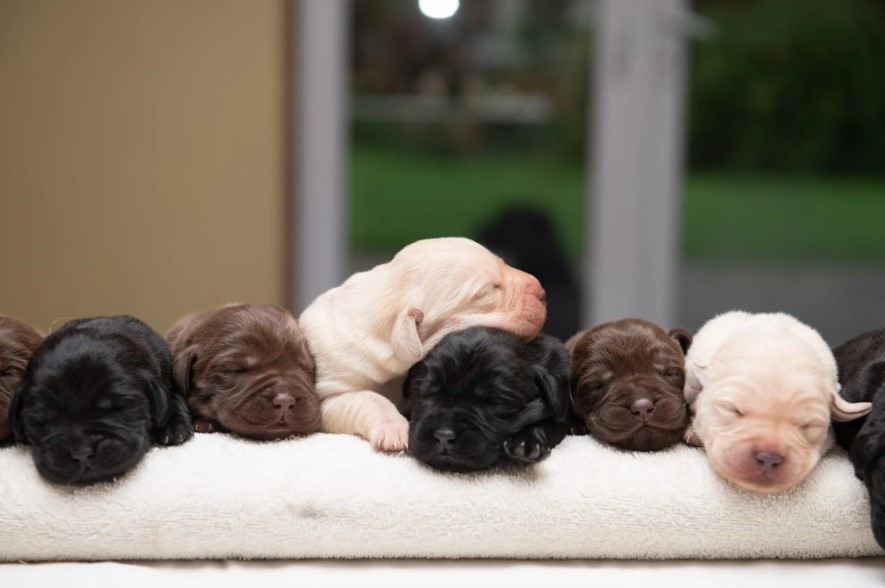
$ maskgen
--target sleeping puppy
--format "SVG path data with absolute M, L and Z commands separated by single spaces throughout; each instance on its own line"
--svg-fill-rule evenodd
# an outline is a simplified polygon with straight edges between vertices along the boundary
M 128 471 L 136 465 L 153 442 L 168 445 L 181 444 L 193 435 L 193 427 L 183 396 L 173 390 L 169 349 L 161 337 L 141 321 L 131 316 L 112 316 L 73 320 L 47 337 L 34 353 L 10 407 L 10 422 L 15 441 L 29 444 L 38 472 L 49 481 L 56 483 L 85 484 L 111 479 Z
M 849 422 L 834 422 L 837 443 L 849 452 L 857 477 L 864 482 L 868 490 L 871 508 L 871 525 L 873 533 L 879 545 L 885 547 L 885 328 L 862 334 L 838 346 L 834 350 L 842 385 L 841 396 L 850 402 L 872 402 L 872 412 L 866 417 Z
M 43 339 L 43 335 L 27 324 L 9 316 L 0 315 L 0 442 L 4 441 L 10 437 L 10 431 L 8 423 L 8 410 L 11 399 L 22 378 L 24 372 L 33 353 Z
M 722 314 L 707 322 L 697 333 L 687 354 L 685 396 L 694 414 L 687 440 L 704 446 L 712 467 L 722 477 L 747 489 L 763 492 L 776 492 L 794 487 L 806 477 L 833 441 L 831 421 L 849 421 L 867 414 L 872 406 L 867 402 L 850 403 L 839 397 L 836 362 L 828 346 L 814 329 L 783 313 L 752 314 L 735 311 Z
M 569 395 L 568 383 L 569 369 L 568 355 L 560 341 L 542 333 L 528 344 L 518 336 L 496 328 L 473 327 L 446 335 L 423 359 L 410 369 L 403 390 L 407 403 L 403 411 L 409 418 L 409 451 L 413 456 L 437 469 L 462 472 L 488 468 L 507 458 L 519 462 L 533 463 L 545 458 L 564 437 L 568 429 Z
M 196 421 L 196 430 L 201 432 L 224 431 L 259 439 L 271 439 L 314 432 L 320 429 L 319 400 L 314 392 L 315 364 L 306 341 L 293 316 L 286 309 L 266 304 L 233 304 L 187 315 L 178 320 L 165 335 L 173 356 L 173 373 L 176 383 L 185 393 L 188 405 Z
M 684 355 L 691 343 L 691 333 L 682 329 L 673 329 L 668 332 L 656 324 L 643 319 L 630 318 L 601 324 L 577 333 L 566 343 L 572 365 L 571 376 L 575 413 L 581 420 L 577 430 L 585 428 L 595 437 L 623 449 L 650 451 L 663 449 L 680 441 L 689 423 L 689 414 L 683 393 L 684 379 Z
M 537 278 L 511 267 L 478 243 L 465 238 L 438 238 L 418 241 L 406 246 L 389 262 L 353 275 L 341 285 L 322 294 L 300 315 L 299 320 L 317 364 L 317 392 L 320 396 L 324 431 L 360 435 L 382 451 L 399 451 L 407 448 L 408 423 L 393 402 L 401 400 L 403 380 L 410 367 L 416 363 L 448 333 L 474 326 L 498 327 L 528 340 L 538 334 L 546 316 L 545 294 Z

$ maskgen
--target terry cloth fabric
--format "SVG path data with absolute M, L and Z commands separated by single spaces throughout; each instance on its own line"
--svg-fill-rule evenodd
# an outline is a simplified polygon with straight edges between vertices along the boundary
M 657 453 L 631 453 L 607 447 L 589 437 L 567 437 L 545 461 L 534 466 L 501 468 L 485 473 L 457 474 L 437 472 L 404 455 L 382 455 L 356 436 L 321 434 L 273 442 L 253 442 L 221 434 L 199 434 L 181 447 L 153 448 L 135 470 L 114 482 L 85 487 L 56 487 L 39 478 L 26 447 L 0 449 L 0 559 L 10 561 L 155 559 L 442 558 L 732 559 L 737 558 L 821 558 L 883 555 L 870 532 L 868 496 L 842 450 L 836 448 L 826 455 L 805 482 L 784 494 L 764 495 L 742 490 L 718 478 L 709 467 L 702 450 L 682 445 Z

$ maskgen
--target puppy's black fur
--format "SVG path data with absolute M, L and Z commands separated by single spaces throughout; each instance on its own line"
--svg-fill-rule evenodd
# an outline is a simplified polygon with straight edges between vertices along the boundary
M 833 422 L 837 443 L 848 451 L 857 476 L 867 486 L 871 507 L 871 524 L 874 535 L 879 545 L 885 548 L 885 328 L 862 334 L 844 343 L 833 350 L 837 362 L 841 387 L 840 396 L 851 402 L 872 402 L 872 411 L 864 417 L 848 422 Z
M 488 468 L 502 461 L 533 463 L 545 458 L 564 437 L 569 427 L 569 358 L 563 344 L 552 336 L 541 334 L 528 344 L 512 333 L 493 328 L 474 327 L 445 336 L 419 363 L 411 367 L 404 385 L 405 415 L 410 419 L 409 450 L 413 456 L 437 469 L 452 471 L 470 471 Z
M 153 442 L 169 445 L 181 444 L 193 435 L 193 426 L 183 395 L 173 389 L 170 352 L 164 340 L 144 323 L 132 316 L 112 316 L 73 320 L 46 338 L 34 353 L 10 407 L 10 423 L 15 441 L 30 444 L 37 471 L 45 478 L 54 483 L 85 484 L 111 479 L 126 472 L 136 465 Z

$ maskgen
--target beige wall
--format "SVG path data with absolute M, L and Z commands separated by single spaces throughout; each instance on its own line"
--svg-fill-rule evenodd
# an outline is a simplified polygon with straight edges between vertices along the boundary
M 283 0 L 1 0 L 0 5 L 0 313 L 16 316 L 46 330 L 56 318 L 117 313 L 132 313 L 162 332 L 182 313 L 230 301 L 260 301 L 285 304 L 286 129 L 286 10 Z

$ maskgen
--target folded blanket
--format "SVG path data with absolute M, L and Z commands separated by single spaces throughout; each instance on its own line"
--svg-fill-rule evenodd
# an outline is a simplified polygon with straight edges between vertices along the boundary
M 253 442 L 219 434 L 200 434 L 180 447 L 154 448 L 134 471 L 113 483 L 81 488 L 55 487 L 41 480 L 25 447 L 0 449 L 0 560 L 75 560 L 253 558 L 813 558 L 883 555 L 869 530 L 869 505 L 866 492 L 840 448 L 828 453 L 805 482 L 789 492 L 773 495 L 754 494 L 725 483 L 711 471 L 701 450 L 681 445 L 659 453 L 632 453 L 609 448 L 588 437 L 569 437 L 543 462 L 531 467 L 509 467 L 476 474 L 451 474 L 434 471 L 408 457 L 377 454 L 365 441 L 350 436 L 321 434 L 275 442 Z

